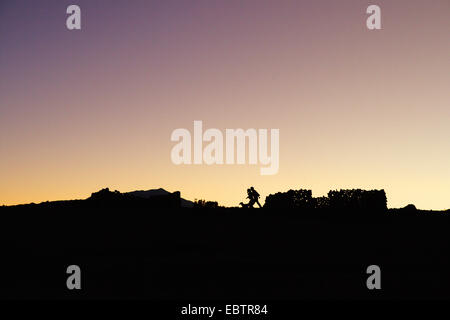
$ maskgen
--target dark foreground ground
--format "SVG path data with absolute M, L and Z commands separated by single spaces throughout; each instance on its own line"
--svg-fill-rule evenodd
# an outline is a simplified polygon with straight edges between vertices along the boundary
M 1 275 L 0 298 L 54 299 L 79 298 L 132 298 L 162 300 L 189 300 L 248 299 L 252 300 L 345 299 L 450 299 L 450 217 L 443 213 L 420 213 L 404 216 L 396 212 L 372 213 L 358 212 L 351 215 L 344 212 L 282 212 L 262 210 L 218 209 L 180 209 L 176 210 L 139 208 L 0 208 L 1 244 Z M 66 267 L 73 264 L 80 265 L 82 272 L 82 291 L 69 291 L 66 286 Z M 366 286 L 366 268 L 373 264 L 381 266 L 381 290 L 369 291 Z

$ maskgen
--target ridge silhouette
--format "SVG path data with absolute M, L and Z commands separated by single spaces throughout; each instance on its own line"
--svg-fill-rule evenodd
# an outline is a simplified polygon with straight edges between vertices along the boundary
M 337 213 L 362 211 L 382 215 L 387 212 L 408 215 L 412 215 L 427 212 L 433 213 L 442 212 L 450 212 L 450 209 L 442 211 L 424 210 L 418 210 L 412 203 L 402 208 L 387 208 L 387 195 L 384 190 L 343 189 L 339 190 L 330 190 L 326 196 L 312 197 L 312 191 L 306 189 L 290 190 L 267 195 L 263 206 L 259 202 L 260 194 L 251 186 L 247 191 L 248 203 L 239 202 L 240 208 L 254 208 L 255 204 L 264 210 L 286 210 L 316 213 L 332 212 Z M 74 200 L 46 201 L 38 204 L 34 203 L 6 206 L 0 206 L 1 209 L 16 208 L 35 208 L 39 207 L 48 208 L 69 208 L 110 207 L 133 208 L 137 207 L 152 208 L 170 208 L 174 209 L 189 208 L 196 209 L 200 208 L 213 209 L 234 209 L 239 207 L 225 207 L 219 205 L 217 201 L 208 201 L 201 199 L 191 201 L 182 198 L 180 191 L 170 192 L 163 189 L 138 190 L 122 193 L 116 190 L 112 191 L 107 187 L 91 194 L 88 199 Z
M 76 264 L 81 266 L 84 282 L 83 297 L 96 298 L 181 299 L 295 299 L 318 298 L 322 299 L 411 297 L 415 298 L 450 297 L 449 256 L 450 244 L 448 231 L 450 225 L 449 212 L 421 211 L 411 204 L 402 209 L 386 209 L 386 193 L 382 190 L 332 190 L 324 197 L 313 198 L 311 190 L 290 190 L 267 195 L 262 209 L 224 208 L 215 201 L 195 200 L 193 207 L 182 207 L 180 192 L 165 192 L 161 189 L 151 192 L 140 191 L 123 193 L 105 188 L 91 194 L 87 199 L 49 202 L 0 208 L 1 225 L 0 240 L 3 257 L 0 270 L 4 276 L 0 296 L 33 299 L 71 299 L 79 296 L 66 289 L 64 273 L 68 265 Z M 366 278 L 365 269 L 370 264 L 380 264 L 386 285 L 380 297 L 368 291 L 364 284 Z M 370 210 L 371 205 L 379 209 Z

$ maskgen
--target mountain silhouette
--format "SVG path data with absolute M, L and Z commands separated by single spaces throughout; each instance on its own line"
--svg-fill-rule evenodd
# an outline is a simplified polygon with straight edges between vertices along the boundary
M 162 188 L 158 189 L 142 190 L 138 190 L 130 192 L 125 193 L 125 194 L 140 198 L 149 199 L 153 197 L 159 196 L 163 196 L 171 194 L 172 193 Z M 182 207 L 191 208 L 194 206 L 194 202 L 187 200 L 183 198 L 180 198 L 181 206 Z

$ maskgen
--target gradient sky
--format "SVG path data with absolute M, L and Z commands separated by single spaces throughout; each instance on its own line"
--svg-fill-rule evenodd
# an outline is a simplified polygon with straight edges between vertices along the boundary
M 252 184 L 264 198 L 272 192 L 303 188 L 312 189 L 314 197 L 324 195 L 331 189 L 349 188 L 386 189 L 389 207 L 398 207 L 413 203 L 424 209 L 448 209 L 450 203 L 450 0 L 380 0 L 304 1 L 226 0 L 159 1 L 47 0 L 38 1 L 0 0 L 0 205 L 87 197 L 102 187 L 127 191 L 162 187 L 170 191 L 181 190 L 183 198 L 216 200 L 225 205 L 236 205 L 246 197 L 246 188 Z M 280 169 L 276 176 L 260 176 L 259 165 L 174 166 L 169 157 L 174 143 L 170 141 L 171 132 L 178 127 L 193 130 L 193 120 L 202 120 L 205 128 L 280 128 Z M 82 9 L 82 31 L 68 31 L 65 25 L 66 7 L 77 3 Z M 382 12 L 382 30 L 370 31 L 366 28 L 366 8 L 371 4 L 380 5 Z

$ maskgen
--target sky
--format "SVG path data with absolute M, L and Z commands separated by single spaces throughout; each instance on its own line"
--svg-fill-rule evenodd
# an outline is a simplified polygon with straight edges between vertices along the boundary
M 245 200 L 247 187 L 254 186 L 264 199 L 268 194 L 291 189 L 312 189 L 314 196 L 326 195 L 330 189 L 386 189 L 389 207 L 401 207 L 411 203 L 422 209 L 449 209 L 450 203 L 450 0 L 344 0 L 340 1 L 230 0 L 161 1 L 45 0 L 36 1 L 0 0 L 0 205 L 83 198 L 104 187 L 123 192 L 163 187 L 170 191 L 180 190 L 183 198 L 212 200 L 231 206 Z M 183 128 L 193 131 L 193 120 L 202 120 L 204 128 L 280 129 L 280 163 L 277 175 L 261 176 L 259 165 L 174 165 L 170 156 L 174 143 L 169 139 L 173 130 Z M 80 5 L 82 29 L 69 31 L 66 27 L 66 8 L 72 4 Z M 366 8 L 373 3 L 381 7 L 382 30 L 368 30 Z

